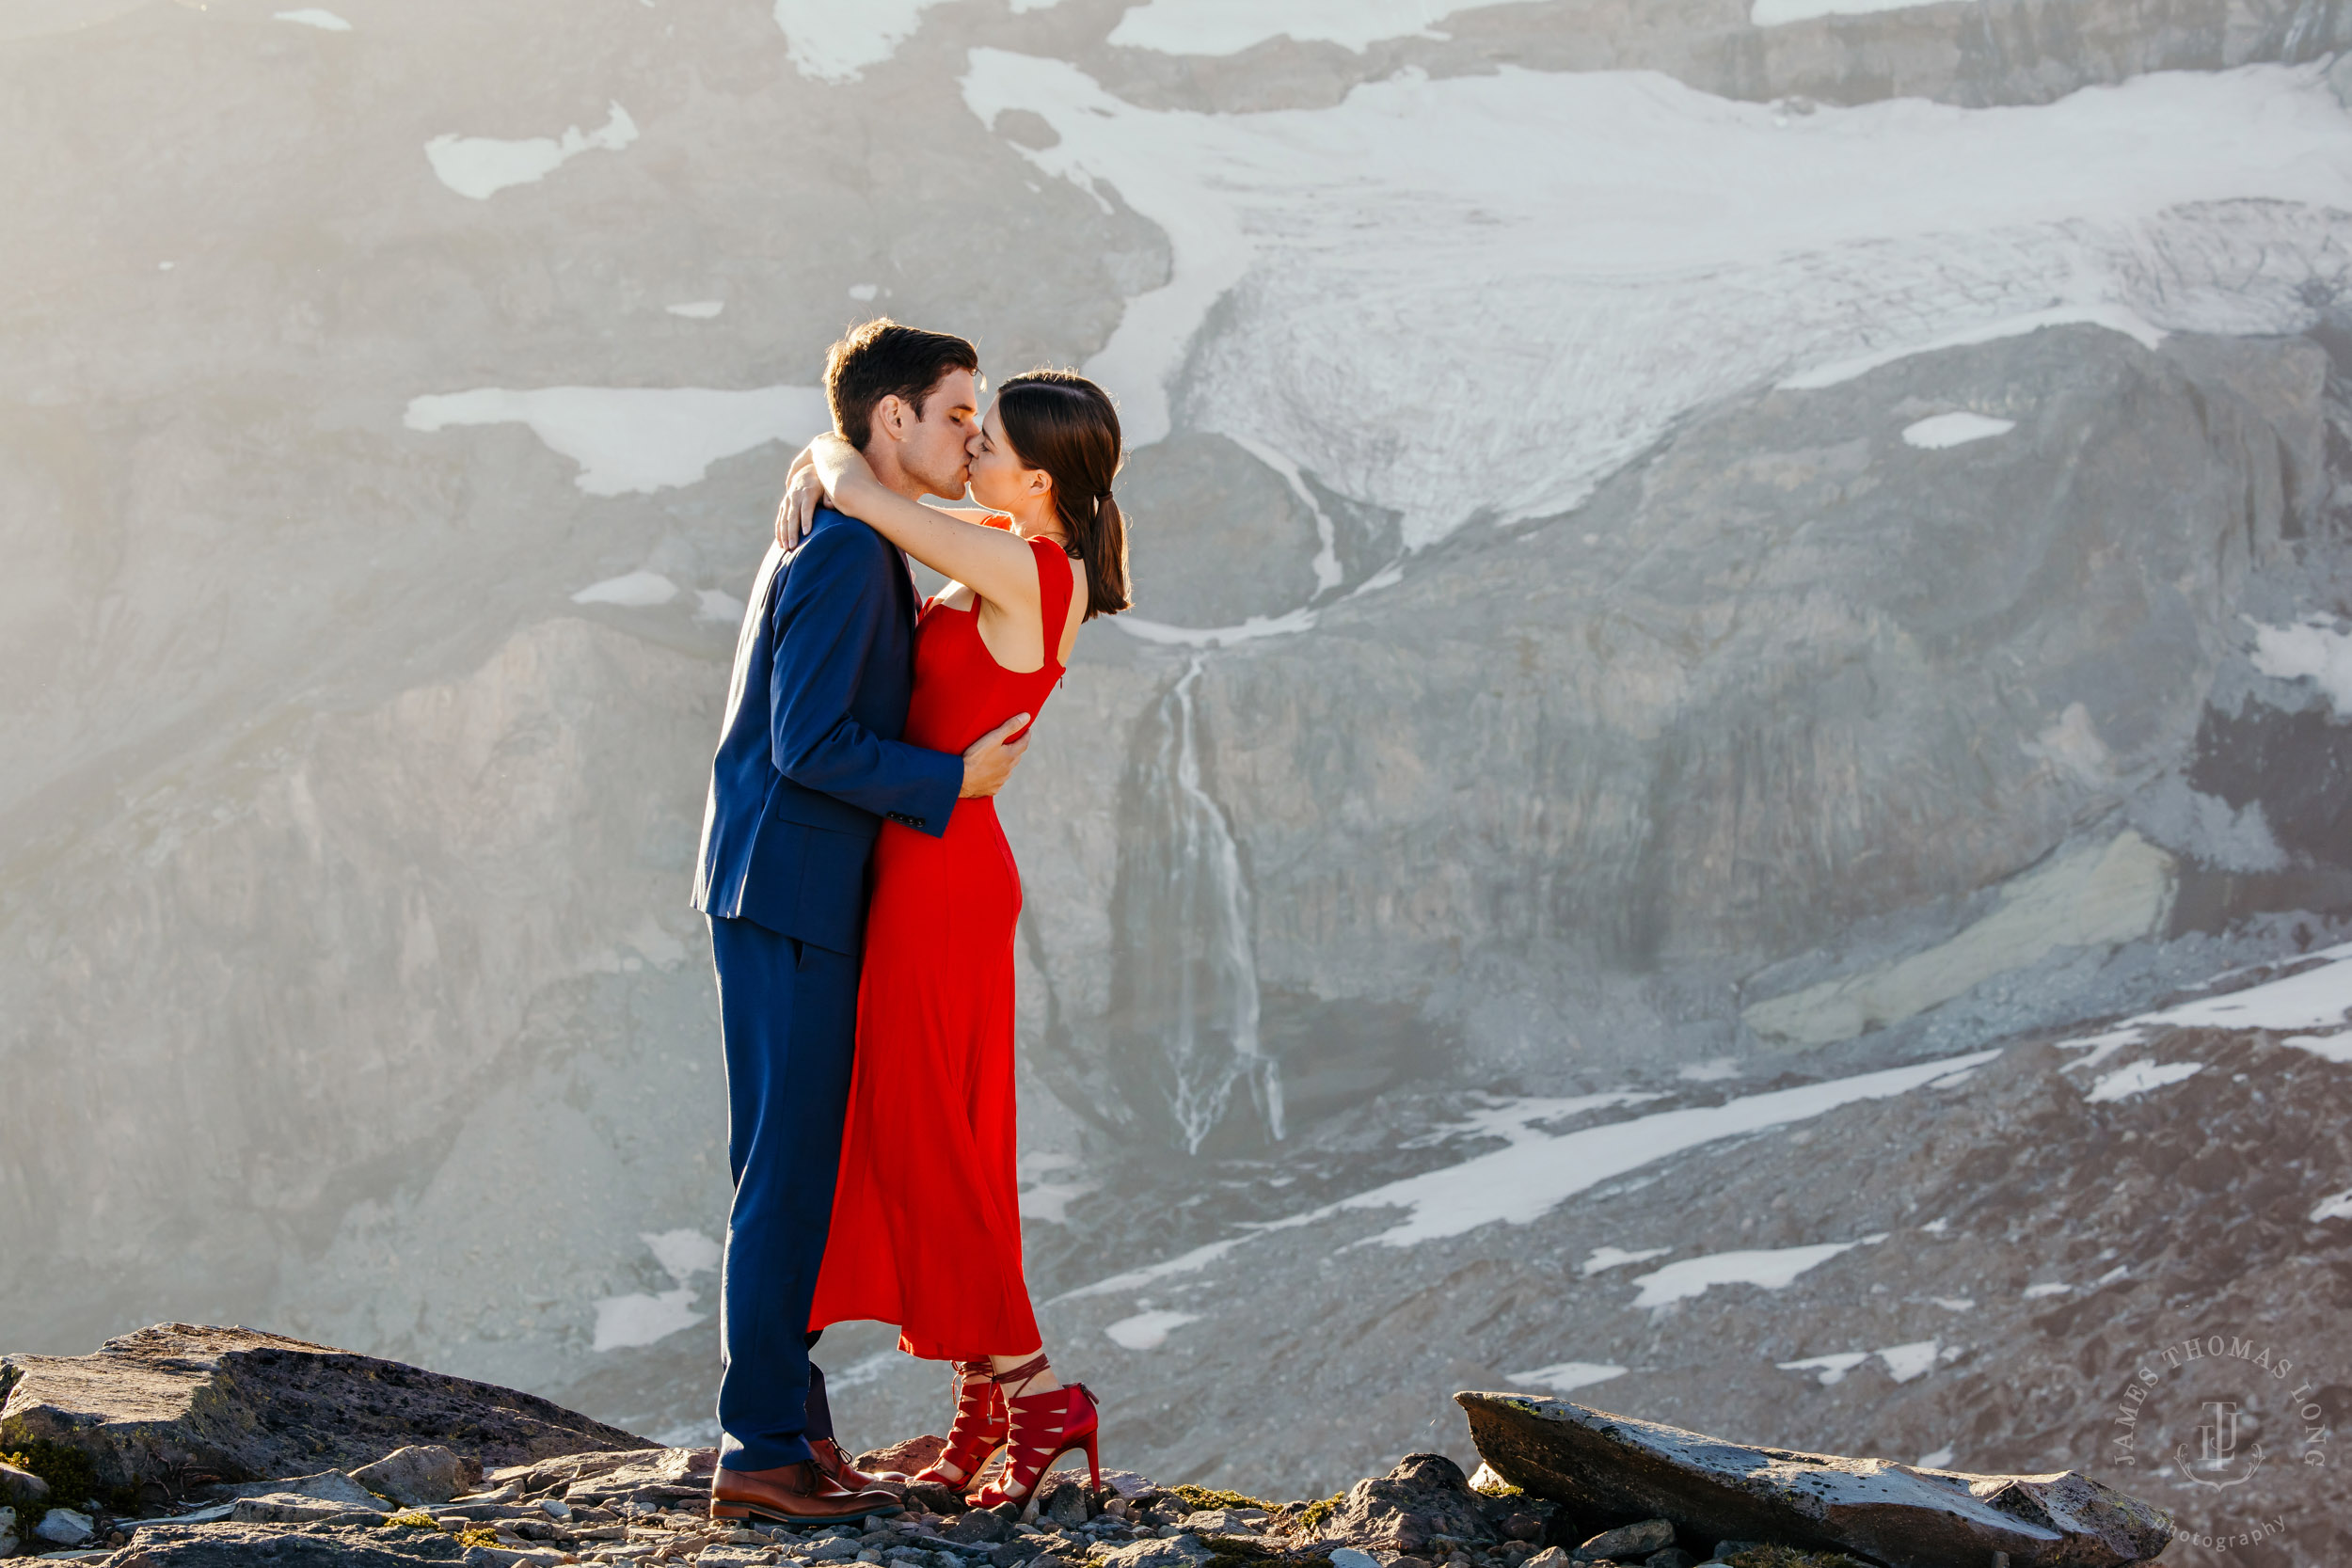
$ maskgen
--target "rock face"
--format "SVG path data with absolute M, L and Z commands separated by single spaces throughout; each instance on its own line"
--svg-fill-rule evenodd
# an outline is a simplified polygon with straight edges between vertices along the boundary
M 1591 1513 L 1670 1517 L 1686 1546 L 1730 1537 L 1789 1542 L 1809 1547 L 1851 1549 L 1898 1568 L 1979 1568 L 1997 1551 L 2019 1568 L 2116 1568 L 2157 1556 L 2170 1539 L 2170 1521 L 2163 1513 L 2073 1471 L 2044 1476 L 1991 1476 L 1919 1468 L 1881 1460 L 1754 1448 L 1554 1400 L 1468 1392 L 1458 1395 L 1484 1460 L 1509 1481 Z
M 454 1451 L 441 1445 L 417 1445 L 400 1449 L 378 1461 L 352 1472 L 352 1479 L 371 1491 L 389 1497 L 395 1502 L 410 1505 L 446 1502 L 465 1489 L 467 1465 Z
M 1460 1031 L 1459 1052 L 1494 1069 L 1535 1067 L 1531 1037 L 1599 1060 L 1658 1037 L 1645 995 L 1677 993 L 1681 1048 L 1823 1050 L 1901 1022 L 2051 952 L 2169 933 L 2181 889 L 2220 852 L 2183 816 L 2120 834 L 2140 793 L 2196 766 L 2208 690 L 2242 639 L 2248 581 L 2304 523 L 2323 468 L 2315 414 L 2328 366 L 2314 343 L 2186 341 L 2156 350 L 2088 325 L 1910 358 L 1824 389 L 1776 389 L 1735 400 L 1695 420 L 1568 518 L 1517 533 L 1459 539 L 1395 587 L 1330 606 L 1311 637 L 1243 644 L 1191 673 L 1181 657 L 1156 663 L 1164 701 L 1134 721 L 1145 736 L 1171 730 L 1231 824 L 1255 931 L 1248 985 L 1292 1116 L 1311 1111 L 1333 1066 L 1376 1074 L 1381 1008 Z M 1241 1053 L 1179 1064 L 1179 1083 L 1154 1097 L 1139 1052 L 1166 1063 L 1165 1030 L 1136 1013 L 1172 945 L 1158 920 L 1084 933 L 1041 922 L 1034 947 L 1057 1026 L 1042 1038 L 1094 1118 L 1137 1135 L 1181 1142 L 1168 1107 L 1250 1079 Z M 1147 865 L 1078 857 L 1047 867 L 1056 906 L 1117 911 L 1145 896 Z M 1912 445 L 1905 430 L 1960 409 L 2014 425 L 1950 450 Z M 1141 744 L 1124 785 L 1133 820 L 1152 819 L 1168 768 Z M 1265 1099 L 1231 1090 L 1228 1148 L 1270 1132 Z M 1189 990 L 1202 1032 L 1245 982 Z M 1023 814 L 1069 797 L 1075 779 L 1009 804 L 1009 821 L 1042 832 Z M 1329 711 L 1385 715 L 1379 725 L 1328 725 Z M 1082 763 L 1068 747 L 1044 753 L 1041 773 Z
M 320 1461 L 364 1465 L 422 1437 L 444 1445 L 472 1467 L 494 1466 L 587 1449 L 646 1449 L 646 1442 L 534 1396 L 276 1336 L 242 1330 L 168 1323 L 121 1337 L 84 1357 L 10 1356 L 6 1362 L 17 1374 L 0 1412 L 0 1445 L 42 1440 L 70 1444 L 88 1455 L 105 1487 L 135 1487 L 151 1481 L 175 1493 L 196 1481 L 242 1481 L 313 1472 Z

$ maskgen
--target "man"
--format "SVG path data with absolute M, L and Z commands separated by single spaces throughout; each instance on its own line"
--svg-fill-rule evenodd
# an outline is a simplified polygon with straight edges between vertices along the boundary
M 914 680 L 913 638 L 918 602 L 906 558 L 864 523 L 825 509 L 797 549 L 767 552 L 742 625 L 704 825 L 693 906 L 710 918 L 730 1099 L 730 1158 L 736 1183 L 723 1277 L 721 1452 L 709 1511 L 714 1517 L 833 1520 L 897 1511 L 897 1500 L 852 1468 L 833 1433 L 820 1372 L 808 1362 L 810 1306 L 829 1225 L 852 1058 L 868 856 L 884 816 L 937 837 L 945 832 L 956 799 L 995 794 L 1027 743 L 1005 743 L 1029 718 L 1016 715 L 960 757 L 900 742 Z M 977 427 L 977 354 L 967 341 L 883 320 L 856 328 L 829 353 L 825 385 L 836 430 L 862 451 L 882 483 L 911 498 L 963 496 L 968 475 L 967 442 Z

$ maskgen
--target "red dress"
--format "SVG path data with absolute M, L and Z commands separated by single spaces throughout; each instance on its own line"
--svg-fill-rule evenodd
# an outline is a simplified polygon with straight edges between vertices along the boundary
M 811 1327 L 861 1319 L 900 1325 L 900 1349 L 920 1358 L 961 1359 L 1025 1353 L 1041 1345 L 1025 1278 L 1018 1199 L 1014 1039 L 1014 942 L 1022 895 L 1017 869 L 990 799 L 959 799 L 944 835 L 934 838 L 885 820 L 878 841 L 857 1019 L 856 1051 L 832 1224 L 812 1308 Z M 1004 670 L 979 638 L 977 610 L 926 604 L 915 633 L 915 682 L 903 737 L 908 743 L 958 753 L 1015 713 L 1038 714 L 1064 670 L 1055 657 L 1074 589 L 1071 562 L 1057 542 L 1029 540 L 1041 585 L 1042 668 L 1024 673 Z

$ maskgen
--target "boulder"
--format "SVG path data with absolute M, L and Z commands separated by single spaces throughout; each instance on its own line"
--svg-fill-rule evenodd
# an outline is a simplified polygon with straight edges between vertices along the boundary
M 1573 1561 L 1585 1562 L 1606 1560 L 1645 1559 L 1651 1554 L 1672 1546 L 1676 1537 L 1676 1527 L 1666 1518 L 1652 1519 L 1606 1530 L 1583 1542 L 1571 1555 Z
M 292 1493 L 267 1493 L 235 1499 L 228 1517 L 235 1523 L 248 1525 L 276 1524 L 345 1524 L 379 1522 L 385 1515 L 384 1505 L 378 1501 L 366 1506 L 320 1499 Z
M 1010 1540 L 1014 1532 L 1013 1523 L 991 1511 L 975 1509 L 957 1517 L 944 1532 L 946 1539 L 966 1544 L 995 1544 Z
M 650 1448 L 638 1449 L 598 1450 L 560 1455 L 490 1471 L 484 1479 L 485 1488 L 501 1491 L 511 1487 L 516 1497 L 568 1490 L 671 1452 L 667 1449 Z
M 1851 1549 L 1897 1568 L 1979 1568 L 2003 1552 L 2012 1568 L 2116 1568 L 2157 1555 L 2169 1538 L 2170 1520 L 2163 1512 L 2073 1471 L 2019 1477 L 1924 1469 L 1889 1461 L 1753 1447 L 1559 1401 L 1497 1393 L 1457 1393 L 1483 1459 L 1513 1483 L 1601 1517 L 1671 1519 L 1683 1533 L 1710 1540 L 1734 1534 L 1818 1549 Z
M 47 1482 L 35 1474 L 9 1465 L 0 1464 L 0 1502 L 27 1506 L 46 1503 L 51 1490 Z
M 78 1357 L 8 1356 L 14 1376 L 0 1413 L 0 1449 L 42 1438 L 72 1445 L 89 1456 L 102 1485 L 183 1484 L 194 1475 L 238 1483 L 332 1465 L 364 1465 L 406 1443 L 445 1444 L 470 1465 L 507 1465 L 586 1449 L 647 1449 L 648 1442 L 530 1394 L 264 1333 L 177 1323 L 155 1326 L 107 1341 L 95 1354 Z
M 370 1490 L 409 1506 L 447 1502 L 465 1489 L 465 1464 L 452 1449 L 435 1444 L 405 1447 L 352 1473 L 353 1480 Z
M 16 1510 L 8 1507 L 0 1507 L 0 1558 L 5 1558 L 14 1553 L 19 1544 L 17 1529 L 18 1519 Z
M 1036 1496 L 1038 1516 L 1067 1528 L 1085 1523 L 1095 1512 L 1089 1489 L 1086 1481 L 1074 1474 L 1054 1471 L 1041 1480 Z
M 62 1547 L 78 1547 L 89 1541 L 94 1531 L 94 1522 L 89 1516 L 71 1509 L 52 1508 L 46 1512 L 31 1532 L 37 1539 Z
M 644 1506 L 663 1507 L 707 1500 L 718 1458 L 717 1449 L 680 1449 L 631 1452 L 624 1457 L 626 1462 L 567 1484 L 562 1497 L 569 1506 L 629 1500 Z M 548 1466 L 534 1466 L 519 1477 L 504 1471 L 490 1479 L 515 1481 L 541 1475 Z
M 332 1469 L 315 1474 L 245 1484 L 227 1489 L 227 1497 L 239 1500 L 271 1497 L 297 1498 L 309 1502 L 337 1504 L 345 1509 L 372 1507 L 382 1512 L 382 1499 L 352 1476 Z
M 858 1454 L 855 1467 L 867 1474 L 893 1472 L 911 1477 L 935 1463 L 946 1449 L 946 1438 L 935 1434 L 923 1434 Z
M 1497 1536 L 1496 1520 L 1510 1511 L 1470 1489 L 1464 1471 L 1451 1460 L 1437 1454 L 1406 1455 L 1384 1477 L 1360 1481 L 1350 1490 L 1341 1507 L 1324 1521 L 1319 1534 L 1325 1539 L 1387 1547 L 1399 1553 L 1418 1553 L 1441 1535 L 1458 1542 L 1492 1542 Z

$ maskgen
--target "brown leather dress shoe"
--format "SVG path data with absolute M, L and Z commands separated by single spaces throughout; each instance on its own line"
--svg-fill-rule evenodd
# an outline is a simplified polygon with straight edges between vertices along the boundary
M 813 1462 L 820 1473 L 834 1485 L 849 1493 L 881 1489 L 888 1490 L 895 1496 L 901 1496 L 911 1478 L 903 1474 L 890 1471 L 861 1472 L 835 1438 L 810 1439 Z
M 744 1520 L 762 1518 L 783 1523 L 850 1521 L 903 1512 L 900 1502 L 886 1492 L 875 1490 L 846 1490 L 834 1484 L 815 1464 L 804 1462 L 760 1471 L 741 1471 L 720 1466 L 714 1474 L 708 1514 L 711 1518 Z

